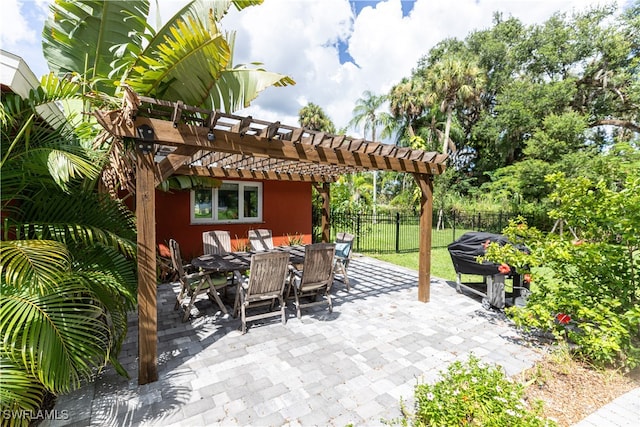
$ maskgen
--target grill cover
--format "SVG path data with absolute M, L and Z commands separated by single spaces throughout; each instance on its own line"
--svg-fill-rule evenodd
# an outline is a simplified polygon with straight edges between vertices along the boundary
M 456 273 L 487 276 L 500 274 L 498 270 L 499 264 L 488 262 L 486 261 L 481 264 L 476 261 L 476 258 L 485 254 L 485 250 L 484 246 L 487 241 L 500 243 L 498 244 L 503 245 L 509 242 L 506 237 L 502 235 L 485 232 L 469 232 L 462 235 L 459 239 L 448 245 L 448 250 L 450 254 Z

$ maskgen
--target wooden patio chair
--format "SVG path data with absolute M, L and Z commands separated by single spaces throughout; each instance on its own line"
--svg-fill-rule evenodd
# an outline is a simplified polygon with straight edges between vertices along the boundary
M 267 229 L 258 229 L 254 230 L 248 230 L 248 237 L 251 249 L 251 251 L 258 252 L 264 251 L 268 251 L 274 248 L 272 237 L 272 231 Z
M 351 259 L 352 247 L 355 236 L 352 234 L 344 232 L 337 233 L 335 242 L 336 244 L 335 263 L 334 267 L 335 273 L 340 274 L 348 292 L 350 290 L 350 285 L 347 270 L 349 263 Z
M 235 317 L 240 310 L 242 326 L 242 334 L 246 333 L 246 323 L 250 321 L 280 315 L 284 325 L 286 321 L 284 294 L 286 281 L 289 269 L 289 254 L 285 252 L 263 252 L 252 255 L 248 278 L 243 277 L 240 272 L 236 272 L 236 279 L 239 283 L 234 312 Z M 270 305 L 270 311 L 248 316 L 245 311 L 252 307 Z M 280 304 L 279 309 L 274 311 L 276 301 Z
M 301 309 L 307 307 L 328 303 L 329 312 L 332 312 L 332 303 L 330 291 L 333 280 L 334 270 L 335 243 L 318 243 L 305 246 L 305 255 L 302 272 L 292 267 L 291 272 L 290 285 L 293 289 L 295 299 L 296 313 L 299 320 L 301 317 Z M 307 303 L 301 303 L 301 300 L 308 297 L 312 300 Z M 318 301 L 317 299 L 321 294 L 325 300 Z
M 232 251 L 231 246 L 230 232 L 223 230 L 215 230 L 202 233 L 203 247 L 203 254 L 220 254 L 224 255 Z
M 178 279 L 181 285 L 174 309 L 176 310 L 181 307 L 184 309 L 183 322 L 187 322 L 193 306 L 197 297 L 202 294 L 207 294 L 210 300 L 216 302 L 224 314 L 228 314 L 227 310 L 219 296 L 217 290 L 227 286 L 227 278 L 223 276 L 212 277 L 210 274 L 201 271 L 193 272 L 190 264 L 183 264 L 179 245 L 175 239 L 169 239 L 169 245 L 173 266 L 178 275 Z M 188 297 L 188 304 L 183 304 Z
M 232 252 L 231 243 L 230 232 L 225 230 L 214 230 L 202 233 L 203 247 L 203 255 L 214 254 L 224 255 Z M 233 273 L 230 273 L 227 277 L 230 285 L 235 285 L 235 279 Z M 227 289 L 225 286 L 224 291 L 226 296 Z M 216 274 L 211 276 L 215 278 Z

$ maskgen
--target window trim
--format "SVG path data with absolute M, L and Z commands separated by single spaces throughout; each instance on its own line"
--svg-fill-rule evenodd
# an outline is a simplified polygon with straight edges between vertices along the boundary
M 195 189 L 190 190 L 190 221 L 192 225 L 211 224 L 227 224 L 250 223 L 261 223 L 263 216 L 263 183 L 251 181 L 222 181 L 222 184 L 238 184 L 238 219 L 229 219 L 217 220 L 218 208 L 218 188 L 211 188 L 212 218 L 195 218 Z M 244 218 L 244 199 L 245 187 L 256 187 L 258 192 L 258 199 L 257 203 L 258 213 L 258 217 Z

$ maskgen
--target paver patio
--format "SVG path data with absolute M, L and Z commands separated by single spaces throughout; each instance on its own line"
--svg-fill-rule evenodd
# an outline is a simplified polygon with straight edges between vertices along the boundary
M 323 307 L 305 310 L 301 320 L 296 319 L 293 308 L 288 309 L 288 323 L 283 326 L 277 318 L 250 323 L 247 334 L 240 335 L 240 320 L 224 315 L 206 298 L 196 304 L 200 312 L 188 322 L 182 324 L 179 312 L 173 310 L 177 285 L 163 284 L 158 287 L 158 363 L 159 381 L 141 386 L 137 385 L 137 317 L 131 316 L 129 334 L 119 358 L 131 376 L 130 380 L 120 377 L 109 367 L 95 382 L 59 399 L 55 410 L 67 410 L 68 420 L 46 420 L 45 426 L 63 425 L 128 426 L 140 425 L 175 426 L 221 425 L 226 426 L 312 426 L 377 425 L 400 416 L 400 398 L 412 408 L 414 386 L 420 382 L 433 382 L 453 360 L 465 360 L 471 352 L 486 362 L 502 365 L 508 375 L 514 375 L 533 365 L 543 354 L 527 344 L 501 313 L 484 309 L 475 297 L 456 293 L 454 284 L 432 278 L 430 303 L 417 301 L 417 272 L 365 257 L 356 257 L 350 265 L 351 292 L 347 293 L 341 281 L 334 284 L 334 312 L 330 313 Z

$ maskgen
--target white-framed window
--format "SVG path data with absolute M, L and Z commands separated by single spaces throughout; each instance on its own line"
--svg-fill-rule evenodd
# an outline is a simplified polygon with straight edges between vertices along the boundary
M 235 181 L 224 181 L 219 188 L 207 188 L 191 190 L 191 222 L 199 224 L 206 223 L 260 222 L 262 218 L 262 183 Z

